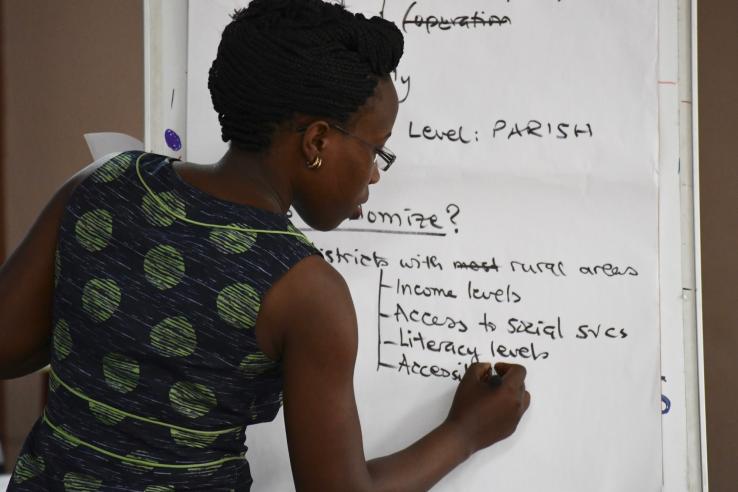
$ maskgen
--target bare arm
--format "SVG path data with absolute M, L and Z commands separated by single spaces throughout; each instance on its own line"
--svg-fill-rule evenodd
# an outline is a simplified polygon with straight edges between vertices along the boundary
M 17 378 L 36 371 L 49 363 L 49 353 L 52 342 L 52 316 L 55 255 L 58 230 L 66 203 L 76 186 L 106 158 L 95 162 L 75 175 L 58 190 L 36 220 L 23 240 L 14 252 L 0 268 L 0 379 Z
M 358 337 L 356 317 L 348 288 L 341 276 L 321 258 L 311 257 L 301 262 L 273 287 L 264 300 L 257 330 L 272 330 L 278 340 L 284 368 L 284 411 L 293 476 L 298 490 L 319 491 L 419 491 L 428 489 L 473 452 L 511 435 L 530 400 L 523 386 L 524 370 L 519 366 L 505 366 L 518 375 L 495 389 L 486 382 L 489 365 L 477 364 L 467 373 L 457 393 L 449 417 L 434 430 L 406 449 L 392 455 L 368 462 L 364 456 L 361 430 L 354 396 L 353 379 Z

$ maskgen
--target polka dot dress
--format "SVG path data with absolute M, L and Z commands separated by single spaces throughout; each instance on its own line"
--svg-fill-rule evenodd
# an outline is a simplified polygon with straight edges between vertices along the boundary
M 107 161 L 78 186 L 67 205 L 61 225 L 55 260 L 55 290 L 49 402 L 25 443 L 10 481 L 9 491 L 181 491 L 247 491 L 253 483 L 246 457 L 245 429 L 248 425 L 273 420 L 281 404 L 282 381 L 280 364 L 268 358 L 257 346 L 254 327 L 264 295 L 275 282 L 300 260 L 319 251 L 283 215 L 220 200 L 190 185 L 177 176 L 168 157 L 127 151 Z

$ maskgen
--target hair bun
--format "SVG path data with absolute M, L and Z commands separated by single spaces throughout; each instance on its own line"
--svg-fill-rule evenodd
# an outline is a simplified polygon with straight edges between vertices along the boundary
M 373 73 L 378 74 L 386 74 L 394 70 L 398 64 L 403 53 L 404 41 L 402 34 L 394 24 L 376 16 L 368 19 L 361 14 L 355 14 L 356 23 L 355 30 L 356 50 L 362 60 L 369 64 Z
M 263 28 L 278 28 L 283 29 L 296 26 L 316 26 L 332 18 L 336 19 L 341 11 L 346 11 L 341 5 L 327 4 L 320 0 L 254 0 L 244 9 L 237 10 L 232 17 L 234 21 L 246 20 Z
M 287 42 L 293 36 L 308 29 L 313 31 L 312 40 L 315 44 L 337 45 L 349 51 L 355 52 L 359 59 L 370 67 L 371 72 L 377 75 L 384 75 L 394 70 L 403 54 L 404 42 L 402 34 L 394 24 L 376 16 L 369 19 L 362 14 L 355 14 L 347 11 L 343 5 L 325 2 L 321 0 L 253 0 L 246 9 L 237 10 L 232 17 L 235 22 L 243 21 L 260 30 L 269 32 Z
M 219 116 L 224 141 L 230 141 L 240 148 L 253 151 L 267 149 L 272 134 L 278 125 L 298 114 L 327 118 L 345 124 L 373 93 L 380 77 L 385 77 L 397 67 L 403 51 L 403 35 L 394 24 L 379 17 L 368 19 L 363 15 L 350 13 L 341 5 L 320 0 L 253 0 L 247 7 L 234 12 L 232 22 L 224 29 L 217 56 L 211 68 L 208 82 L 215 109 Z

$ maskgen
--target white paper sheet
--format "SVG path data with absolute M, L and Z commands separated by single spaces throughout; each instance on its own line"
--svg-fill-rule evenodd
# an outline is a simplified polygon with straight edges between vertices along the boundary
M 0 475 L 0 491 L 1 491 L 5 492 L 9 484 L 10 476 L 11 475 Z
M 106 155 L 113 153 L 117 153 L 132 150 L 144 150 L 144 144 L 139 140 L 126 134 L 111 132 L 100 132 L 98 133 L 89 133 L 84 135 L 87 144 L 93 159 L 96 160 Z
M 398 155 L 397 163 L 375 188 L 362 220 L 345 223 L 337 232 L 309 233 L 350 284 L 361 328 L 355 385 L 367 456 L 379 456 L 404 447 L 438 424 L 446 414 L 456 384 L 452 375 L 473 360 L 514 361 L 526 364 L 533 403 L 514 436 L 478 454 L 449 475 L 434 491 L 656 491 L 662 485 L 658 249 L 657 6 L 654 2 L 589 0 L 422 2 L 355 1 L 346 6 L 369 13 L 380 11 L 406 30 L 406 54 L 395 76 L 402 103 L 390 146 Z M 190 29 L 187 158 L 195 162 L 213 162 L 224 149 L 212 110 L 201 107 L 209 99 L 202 79 L 214 55 L 220 27 L 239 1 L 190 1 L 190 17 L 210 29 Z M 290 490 L 292 485 L 282 426 L 280 422 L 248 429 L 249 456 L 257 490 Z M 495 25 L 459 26 L 458 16 L 475 16 L 511 20 Z M 427 326 L 412 312 L 437 316 L 443 326 Z M 450 132 L 442 141 L 429 137 L 437 132 Z M 442 24 L 438 18 L 457 19 L 455 25 Z M 413 375 L 448 372 L 451 377 Z

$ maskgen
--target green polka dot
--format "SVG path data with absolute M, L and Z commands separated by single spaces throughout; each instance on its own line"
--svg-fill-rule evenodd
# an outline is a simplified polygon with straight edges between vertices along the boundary
M 257 238 L 257 234 L 253 232 L 240 231 L 236 230 L 219 228 L 214 228 L 210 234 L 210 240 L 221 253 L 228 254 L 241 254 L 247 252 L 254 244 Z M 230 227 L 235 227 L 248 229 L 249 226 L 242 224 L 229 224 Z
M 57 358 L 61 360 L 65 359 L 72 351 L 72 341 L 69 329 L 69 325 L 67 321 L 61 318 L 56 324 L 53 333 L 53 343 Z
M 181 280 L 185 272 L 185 266 L 183 257 L 177 249 L 168 245 L 158 245 L 147 252 L 144 261 L 144 270 L 147 280 L 153 285 L 162 291 L 176 286 Z
M 175 492 L 175 487 L 172 485 L 152 485 L 152 486 L 145 487 L 144 492 Z
M 219 316 L 227 323 L 238 328 L 253 328 L 260 308 L 260 299 L 258 293 L 250 285 L 243 283 L 236 283 L 225 288 L 217 295 L 217 308 Z
M 72 435 L 69 428 L 65 423 L 59 427 L 68 435 L 61 434 L 57 430 L 53 430 L 52 437 L 56 442 L 60 446 L 65 450 L 69 450 L 78 447 L 81 441 L 77 438 Z
M 75 233 L 77 241 L 86 249 L 91 252 L 96 252 L 105 248 L 111 239 L 113 226 L 113 219 L 112 215 L 109 211 L 102 209 L 98 209 L 86 213 L 78 220 L 75 226 Z
M 102 485 L 103 481 L 92 476 L 71 472 L 64 474 L 63 482 L 65 491 L 70 492 L 91 492 L 99 490 Z
M 173 439 L 178 445 L 194 448 L 205 448 L 213 444 L 219 436 L 217 435 L 207 435 L 195 434 L 184 431 L 180 431 L 175 429 L 171 429 L 170 434 Z
M 138 473 L 152 471 L 155 467 L 140 463 L 136 463 L 128 461 L 122 461 L 123 464 L 130 470 L 135 473 L 138 472 Z M 147 462 L 157 463 L 157 460 L 153 459 L 151 455 L 145 451 L 137 450 L 125 455 L 126 457 Z
M 103 322 L 110 318 L 117 309 L 120 303 L 121 297 L 121 290 L 113 279 L 92 279 L 84 286 L 82 299 L 83 309 L 90 317 L 94 322 Z
M 152 330 L 150 334 L 150 342 L 153 348 L 161 355 L 167 357 L 182 357 L 187 356 L 193 353 L 197 346 L 196 334 L 194 329 L 185 317 L 179 316 L 165 319 L 156 325 Z
M 299 235 L 295 237 L 303 243 L 311 247 L 314 247 L 313 243 L 300 231 L 292 224 L 289 224 L 287 230 L 294 233 L 296 233 Z
M 89 402 L 88 404 L 90 412 L 92 413 L 95 419 L 106 425 L 113 426 L 118 424 L 126 418 L 125 415 L 113 409 L 94 402 Z
M 255 378 L 275 368 L 277 363 L 271 360 L 263 353 L 257 353 L 246 356 L 239 365 L 239 372 L 247 378 Z
M 169 392 L 169 397 L 170 403 L 174 410 L 183 415 L 190 418 L 197 418 L 205 415 L 216 406 L 217 402 L 214 392 L 206 386 L 201 384 L 189 382 L 178 382 L 173 385 Z
M 108 386 L 121 393 L 127 393 L 135 389 L 138 384 L 140 371 L 139 364 L 134 360 L 119 354 L 109 353 L 103 359 L 103 373 Z
M 173 214 L 180 216 L 186 216 L 185 202 L 174 192 L 163 192 L 156 195 L 158 200 L 148 193 L 144 197 L 142 203 L 142 210 L 147 221 L 152 225 L 162 227 L 166 227 L 172 225 L 176 219 Z
M 13 478 L 14 483 L 19 484 L 36 477 L 45 471 L 45 463 L 43 458 L 29 454 L 25 454 L 18 457 L 15 467 Z
M 214 464 L 205 466 L 190 468 L 185 469 L 188 474 L 185 476 L 201 478 L 209 476 L 221 468 L 222 464 L 218 463 L 219 464 Z
M 89 178 L 96 183 L 109 183 L 115 180 L 124 174 L 130 166 L 131 162 L 130 159 L 123 155 L 119 155 L 112 158 L 97 168 Z

